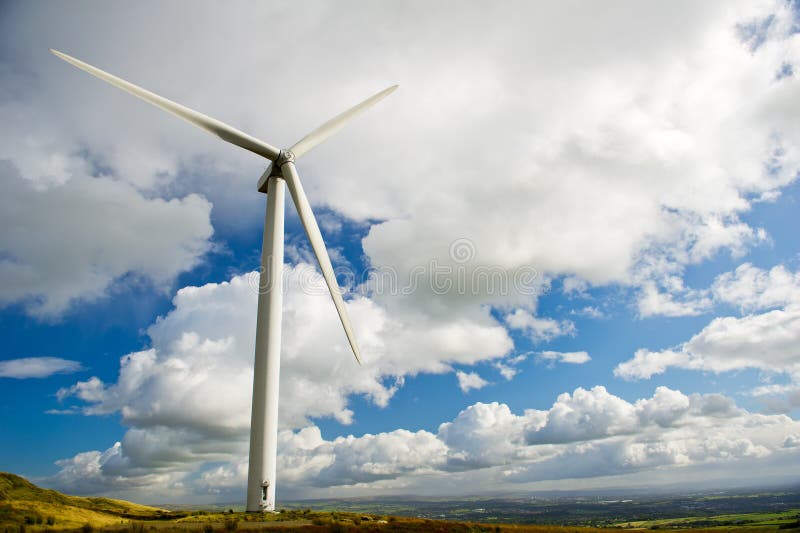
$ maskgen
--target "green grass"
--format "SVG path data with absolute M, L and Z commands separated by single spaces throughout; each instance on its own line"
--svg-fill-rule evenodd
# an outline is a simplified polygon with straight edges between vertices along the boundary
M 800 517 L 800 508 L 786 511 L 773 513 L 749 513 L 708 516 L 698 516 L 651 520 L 620 522 L 613 525 L 617 527 L 644 528 L 655 529 L 711 527 L 722 527 L 735 526 L 753 528 L 757 527 L 789 525 L 797 522 Z

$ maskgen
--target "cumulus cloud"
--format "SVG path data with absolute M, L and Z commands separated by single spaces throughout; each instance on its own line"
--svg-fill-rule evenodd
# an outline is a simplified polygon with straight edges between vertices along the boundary
M 80 453 L 68 459 L 59 460 L 55 463 L 61 470 L 48 481 L 54 486 L 68 488 L 76 493 L 93 494 L 101 493 L 128 494 L 141 498 L 148 493 L 150 498 L 171 494 L 179 495 L 184 492 L 181 480 L 183 476 L 174 472 L 165 472 L 154 469 L 124 472 L 119 469 L 119 463 L 124 461 L 121 443 L 117 442 L 105 451 L 89 451 Z
M 678 281 L 666 291 L 660 291 L 656 284 L 651 281 L 643 284 L 637 303 L 639 313 L 641 317 L 662 316 L 674 317 L 687 316 L 694 316 L 708 311 L 712 304 L 712 300 L 704 295 L 702 291 L 692 291 L 684 288 L 679 278 L 671 278 Z
M 765 412 L 774 413 L 788 413 L 800 406 L 800 384 L 795 376 L 794 382 L 782 384 L 773 384 L 758 386 L 747 393 L 763 402 Z
M 597 386 L 589 390 L 577 388 L 572 395 L 565 393 L 559 396 L 542 424 L 528 430 L 526 437 L 529 444 L 544 444 L 591 441 L 608 437 L 636 433 L 654 425 L 663 428 L 676 427 L 690 423 L 699 417 L 711 417 L 717 419 L 726 419 L 741 413 L 730 399 L 719 394 L 701 395 L 695 394 L 688 396 L 666 387 L 658 387 L 652 398 L 639 400 L 634 403 L 630 403 L 608 392 L 605 387 Z
M 684 353 L 671 350 L 666 350 L 658 352 L 653 352 L 646 349 L 638 349 L 633 358 L 617 365 L 614 370 L 614 375 L 624 379 L 648 379 L 654 375 L 664 373 L 670 366 L 679 367 L 688 367 L 690 359 L 688 355 Z
M 505 140 L 526 148 L 524 163 L 506 155 L 497 163 L 491 187 L 485 186 L 482 173 L 469 158 L 470 167 L 452 175 L 467 198 L 445 202 L 441 224 L 424 220 L 417 213 L 427 213 L 447 195 L 427 188 L 418 208 L 409 211 L 410 219 L 392 220 L 372 228 L 364 247 L 377 262 L 411 266 L 445 245 L 451 221 L 460 219 L 462 232 L 475 243 L 479 258 L 490 264 L 532 264 L 544 272 L 576 275 L 596 284 L 657 278 L 683 265 L 704 260 L 723 249 L 739 253 L 761 238 L 760 231 L 742 222 L 737 215 L 748 208 L 747 195 L 792 179 L 792 175 L 770 176 L 752 164 L 775 153 L 762 117 L 777 117 L 765 109 L 778 103 L 756 103 L 729 83 L 736 77 L 754 91 L 760 82 L 769 95 L 791 91 L 788 84 L 777 89 L 773 75 L 782 60 L 775 56 L 770 68 L 761 62 L 779 48 L 794 46 L 778 30 L 791 22 L 776 23 L 766 44 L 753 51 L 742 45 L 735 31 L 725 36 L 738 16 L 763 16 L 759 8 L 747 14 L 742 7 L 693 14 L 691 23 L 680 30 L 686 40 L 668 53 L 675 59 L 646 66 L 644 58 L 661 52 L 656 41 L 630 52 L 623 67 L 601 52 L 569 56 L 582 76 L 579 83 L 560 74 L 536 78 L 536 87 L 515 84 L 527 103 L 509 94 L 493 106 L 491 115 L 480 115 L 484 128 L 463 128 L 484 138 L 487 124 L 499 123 L 526 135 Z M 749 137 L 747 153 L 736 153 L 734 138 L 747 135 L 750 119 L 763 137 L 757 149 Z M 478 202 L 502 204 L 504 208 L 487 214 Z M 795 133 L 784 129 L 781 145 L 792 146 Z M 646 25 L 649 17 L 667 15 L 650 11 L 635 16 Z M 723 91 L 731 106 L 710 99 Z M 613 41 L 631 32 L 617 30 L 617 34 L 603 36 Z M 527 229 L 522 235 L 504 231 L 508 226 Z M 518 109 L 537 109 L 536 120 Z M 519 106 L 512 117 L 504 113 L 511 104 Z M 702 78 L 701 85 L 712 90 L 699 92 L 694 82 Z M 555 98 L 570 104 L 561 106 L 551 107 Z M 542 118 L 558 108 L 552 122 Z M 533 51 L 529 64 L 541 64 Z M 780 171 L 788 168 L 782 151 Z M 539 28 L 537 35 L 547 35 L 547 28 Z M 446 175 L 436 183 L 450 184 Z M 790 105 L 783 96 L 780 105 Z
M 351 436 L 338 438 L 333 441 L 331 449 L 333 461 L 314 476 L 314 484 L 322 486 L 350 485 L 358 483 L 367 483 L 383 479 L 393 479 L 409 473 L 435 470 L 446 454 L 446 447 L 434 434 L 424 431 L 411 432 L 401 429 L 375 435 L 368 434 L 358 438 Z
M 599 386 L 560 395 L 549 410 L 530 409 L 515 415 L 505 403 L 477 403 L 466 408 L 453 419 L 440 425 L 437 432 L 398 430 L 382 433 L 324 439 L 316 426 L 280 431 L 278 465 L 282 488 L 289 494 L 354 494 L 367 489 L 373 494 L 399 490 L 425 490 L 446 484 L 448 476 L 459 475 L 462 492 L 473 490 L 477 479 L 491 487 L 510 482 L 520 484 L 550 480 L 629 474 L 657 469 L 662 473 L 676 467 L 678 475 L 685 475 L 684 467 L 769 460 L 788 466 L 794 459 L 785 453 L 797 446 L 798 423 L 785 416 L 753 414 L 737 407 L 730 398 L 718 394 L 688 395 L 666 387 L 658 387 L 652 397 L 629 403 Z M 168 487 L 216 496 L 242 490 L 246 478 L 245 439 L 226 440 L 229 459 L 220 463 L 219 442 L 207 443 L 204 453 L 185 435 L 179 438 L 190 447 L 134 447 L 130 437 L 103 452 L 86 452 L 58 463 L 63 470 L 51 481 L 74 490 L 86 484 L 127 491 L 150 482 L 158 490 Z M 141 454 L 143 449 L 162 459 L 157 467 L 135 469 L 134 449 Z
M 791 272 L 783 265 L 778 265 L 768 270 L 761 269 L 749 263 L 743 263 L 732 272 L 724 273 L 716 278 L 711 289 L 716 300 L 738 307 L 744 312 L 748 312 L 784 306 L 791 304 L 800 304 L 800 272 Z
M 358 332 L 366 364 L 355 372 L 324 282 L 311 266 L 303 264 L 293 267 L 286 266 L 281 381 L 281 423 L 287 427 L 301 427 L 312 417 L 331 416 L 344 423 L 351 422 L 352 412 L 347 408 L 349 394 L 361 394 L 383 407 L 409 374 L 451 371 L 451 364 L 469 364 L 503 355 L 512 346 L 504 330 L 490 316 L 456 317 L 436 321 L 395 315 L 390 321 L 382 307 L 364 296 L 351 300 L 347 306 Z M 59 391 L 60 400 L 74 396 L 88 403 L 83 410 L 88 414 L 121 413 L 126 424 L 137 426 L 182 426 L 199 429 L 218 426 L 217 420 L 232 430 L 247 431 L 249 418 L 256 308 L 255 272 L 221 283 L 180 289 L 173 301 L 175 308 L 148 328 L 153 348 L 123 356 L 117 383 L 105 384 L 95 377 Z M 211 395 L 221 399 L 209 406 L 206 399 Z
M 707 291 L 693 291 L 702 295 L 702 301 L 712 301 L 738 307 L 744 316 L 717 317 L 688 341 L 674 348 L 657 351 L 642 349 L 636 351 L 633 358 L 618 364 L 614 370 L 615 375 L 624 379 L 648 379 L 654 375 L 661 374 L 671 367 L 719 373 L 750 368 L 758 369 L 768 373 L 788 375 L 795 383 L 786 385 L 766 385 L 754 388 L 752 396 L 773 397 L 767 404 L 772 409 L 787 411 L 796 406 L 793 396 L 800 374 L 800 351 L 796 348 L 800 337 L 800 274 L 791 272 L 782 264 L 767 270 L 759 268 L 749 263 L 744 263 L 733 271 L 720 274 Z M 696 304 L 688 302 L 690 309 Z
M 173 300 L 174 308 L 147 329 L 151 348 L 122 356 L 117 380 L 106 384 L 96 376 L 59 390 L 57 398 L 89 415 L 119 413 L 128 430 L 121 444 L 120 458 L 106 464 L 130 473 L 156 469 L 179 470 L 197 461 L 230 460 L 236 454 L 245 454 L 249 426 L 257 293 L 254 272 L 224 282 L 180 289 Z M 310 265 L 285 266 L 280 426 L 289 429 L 306 427 L 312 418 L 331 417 L 347 425 L 354 416 L 348 405 L 352 395 L 362 395 L 377 406 L 385 406 L 407 376 L 423 372 L 452 372 L 452 365 L 466 365 L 503 356 L 512 346 L 506 332 L 488 313 L 467 316 L 431 317 L 397 314 L 390 319 L 380 305 L 365 296 L 348 301 L 348 310 L 358 333 L 365 365 L 356 370 L 324 282 Z M 461 373 L 466 391 L 486 384 L 477 374 Z
M 517 374 L 518 374 L 519 370 L 515 368 L 504 363 L 497 362 L 499 363 L 495 363 L 495 366 L 502 377 L 508 381 L 512 380 Z
M 560 321 L 549 318 L 536 317 L 529 312 L 523 309 L 517 309 L 505 317 L 505 321 L 510 328 L 523 331 L 527 335 L 535 342 L 546 342 L 558 337 L 566 335 L 574 335 L 576 331 L 575 324 L 568 320 L 564 320 Z
M 797 76 L 775 77 L 782 65 L 799 60 L 792 8 L 783 1 L 740 2 L 581 7 L 524 3 L 495 7 L 405 2 L 399 6 L 311 3 L 301 13 L 277 2 L 243 10 L 195 5 L 191 35 L 175 33 L 185 15 L 180 7 L 164 7 L 155 21 L 148 6 L 130 5 L 122 13 L 99 10 L 91 17 L 93 32 L 81 32 L 86 14 L 72 8 L 17 9 L 14 27 L 1 36 L 24 54 L 24 68 L 4 68 L 1 153 L 41 190 L 57 196 L 67 176 L 97 176 L 89 187 L 108 210 L 104 188 L 119 189 L 128 200 L 168 211 L 157 227 L 168 227 L 172 215 L 193 218 L 195 226 L 150 252 L 148 261 L 105 264 L 97 279 L 84 280 L 87 263 L 78 261 L 62 302 L 95 297 L 116 277 L 135 271 L 159 282 L 194 264 L 209 236 L 208 201 L 217 206 L 215 223 L 261 225 L 250 190 L 265 163 L 208 137 L 53 60 L 35 55 L 45 35 L 76 55 L 283 146 L 362 95 L 396 81 L 404 88 L 391 101 L 302 160 L 302 175 L 312 201 L 347 218 L 371 224 L 362 245 L 368 264 L 393 270 L 405 282 L 424 266 L 418 289 L 407 295 L 384 294 L 365 283 L 349 304 L 368 364 L 356 375 L 327 296 L 309 298 L 294 284 L 286 297 L 282 427 L 295 439 L 314 417 L 332 416 L 345 423 L 353 419 L 348 400 L 354 393 L 385 406 L 406 376 L 501 358 L 513 348 L 506 326 L 542 343 L 576 331 L 573 322 L 533 314 L 537 298 L 552 280 L 564 275 L 576 289 L 616 283 L 667 291 L 685 268 L 726 250 L 737 255 L 766 237 L 741 219 L 754 200 L 776 194 L 795 179 L 800 165 Z M 243 276 L 229 282 L 182 289 L 172 310 L 149 329 L 150 348 L 125 356 L 118 378 L 107 384 L 90 383 L 62 393 L 84 399 L 86 413 L 118 412 L 131 430 L 115 453 L 83 456 L 80 468 L 114 472 L 123 481 L 158 470 L 165 483 L 178 483 L 202 461 L 227 462 L 200 471 L 208 482 L 230 483 L 241 470 L 240 446 L 246 434 L 255 297 Z M 577 457 L 593 457 L 610 472 L 624 464 L 644 468 L 763 453 L 787 419 L 741 418 L 735 435 L 709 425 L 729 440 L 746 439 L 729 450 L 698 422 L 679 445 L 637 440 L 638 409 L 594 390 L 574 393 L 558 402 L 538 438 L 552 442 L 520 447 L 551 454 L 552 470 L 505 470 L 508 480 L 543 479 Z M 307 430 L 302 445 L 321 451 L 311 459 L 297 458 L 298 480 L 309 480 L 328 467 L 355 483 L 381 483 L 393 468 L 412 478 L 419 470 L 390 454 L 404 440 L 418 438 L 431 457 L 441 457 L 429 435 L 397 433 L 369 442 L 377 449 L 372 472 L 335 461 L 357 442 L 342 444 L 334 456 Z M 453 288 L 486 267 L 510 283 L 442 292 L 432 289 L 432 261 Z M 282 20 L 262 46 L 253 46 L 252 37 L 274 18 Z M 606 428 L 590 408 L 594 403 L 622 416 Z M 767 18 L 771 21 L 754 42 L 738 28 Z M 187 74 L 210 71 L 216 74 L 207 84 L 187 83 Z M 271 65 L 274 57 L 288 57 L 277 85 Z M 655 418 L 667 424 L 681 408 L 678 401 Z M 585 409 L 597 419 L 575 423 L 569 411 Z M 468 256 L 451 254 L 455 241 L 472 243 Z M 769 440 L 746 429 L 770 422 Z M 531 411 L 534 420 L 522 435 L 534 435 L 543 416 Z M 41 294 L 30 289 L 7 297 L 15 302 Z M 224 47 L 203 37 L 211 33 L 227 35 Z M 502 37 L 482 30 L 502 20 Z M 55 304 L 30 307 L 34 312 L 64 309 Z M 697 356 L 680 348 L 674 352 L 694 362 Z M 413 155 L 407 164 L 397 164 L 399 153 Z M 131 24 L 102 24 L 110 16 Z M 654 368 L 671 366 L 655 356 Z M 680 309 L 658 302 L 654 309 Z M 213 392 L 220 405 L 206 405 Z M 201 191 L 208 202 L 188 192 Z
M 128 184 L 105 176 L 67 175 L 64 182 L 37 187 L 34 181 L 24 178 L 13 164 L 6 160 L 0 160 L 0 177 L 4 184 L 4 193 L 0 198 L 0 222 L 4 229 L 0 237 L 0 305 L 21 302 L 30 313 L 40 317 L 56 317 L 77 300 L 91 301 L 106 295 L 114 281 L 128 274 L 140 276 L 160 286 L 172 281 L 177 274 L 193 267 L 208 250 L 212 229 L 209 218 L 211 205 L 197 194 L 169 201 L 147 197 Z
M 743 313 L 781 307 L 794 303 L 800 303 L 800 273 L 790 271 L 783 265 L 777 265 L 769 270 L 762 269 L 749 263 L 743 263 L 733 271 L 718 275 L 708 289 L 692 289 L 685 287 L 681 278 L 677 276 L 670 276 L 661 280 L 660 286 L 652 281 L 645 282 L 640 289 L 637 305 L 641 317 L 662 316 L 694 316 L 708 312 L 717 304 L 726 304 L 737 308 Z
M 33 378 L 45 378 L 55 374 L 67 374 L 76 372 L 82 369 L 81 362 L 54 357 L 29 357 L 0 361 L 0 377 L 20 379 Z
M 485 380 L 478 374 L 474 372 L 467 373 L 462 371 L 457 371 L 456 376 L 458 380 L 458 385 L 462 392 L 466 393 L 474 389 L 481 389 L 490 383 Z
M 619 364 L 614 371 L 614 375 L 627 379 L 645 379 L 664 372 L 670 367 L 709 371 L 718 373 L 749 368 L 754 368 L 775 373 L 785 373 L 797 377 L 800 373 L 800 306 L 793 305 L 786 308 L 742 317 L 720 317 L 713 320 L 700 332 L 674 350 L 652 351 L 642 349 L 637 351 L 634 358 Z
M 552 444 L 590 440 L 634 431 L 637 425 L 637 420 L 634 406 L 618 397 L 609 394 L 604 387 L 598 386 L 588 391 L 579 387 L 573 394 L 565 393 L 560 395 L 548 413 L 544 424 L 531 430 L 527 436 L 527 441 L 532 444 Z
M 362 246 L 372 266 L 393 268 L 404 280 L 436 258 L 456 282 L 462 265 L 471 276 L 482 266 L 515 279 L 535 268 L 539 282 L 562 275 L 585 285 L 616 283 L 640 285 L 678 272 L 723 250 L 739 253 L 764 236 L 739 218 L 755 198 L 773 194 L 795 179 L 800 165 L 795 76 L 776 77 L 776 73 L 799 58 L 791 6 L 778 0 L 755 4 L 743 1 L 718 5 L 584 7 L 578 16 L 569 6 L 514 3 L 515 24 L 507 24 L 508 6 L 404 4 L 398 9 L 347 3 L 335 11 L 323 3 L 311 3 L 302 15 L 278 3 L 225 11 L 211 3 L 195 5 L 192 34 L 174 38 L 184 14 L 179 7 L 161 9 L 158 21 L 150 20 L 149 8 L 132 4 L 121 14 L 100 9 L 93 14 L 92 32 L 79 31 L 87 22 L 81 11 L 58 6 L 43 10 L 18 8 L 3 37 L 21 52 L 20 63 L 4 69 L 2 156 L 39 184 L 61 183 L 73 173 L 108 174 L 152 199 L 180 196 L 191 205 L 190 191 L 199 191 L 216 206 L 216 224 L 259 226 L 258 201 L 251 189 L 265 162 L 207 136 L 54 60 L 39 46 L 45 35 L 72 53 L 283 146 L 360 96 L 396 80 L 403 88 L 391 101 L 303 160 L 303 177 L 312 200 L 351 220 L 374 221 Z M 432 291 L 417 291 L 411 303 L 432 313 L 457 305 L 531 306 L 540 285 L 525 291 L 479 289 L 476 294 L 451 294 L 446 305 Z M 280 85 L 269 69 L 255 68 L 271 57 L 291 57 Z M 284 19 L 265 46 L 252 46 L 264 20 Z M 462 238 L 474 244 L 472 261 L 449 257 L 450 244 Z M 769 20 L 755 48 L 738 28 L 755 21 Z M 169 243 L 180 251 L 192 238 L 205 239 L 209 233 L 197 219 L 195 229 Z M 154 253 L 149 255 L 190 267 L 196 255 Z M 219 82 L 187 83 L 187 73 L 208 72 L 210 64 Z M 90 296 L 102 290 L 103 280 L 82 280 L 77 294 Z M 175 267 L 133 264 L 158 278 L 175 273 Z M 503 21 L 503 39 L 482 31 L 492 21 Z M 398 149 L 415 155 L 413 164 L 397 165 Z M 224 47 L 200 37 L 210 33 L 227 35 Z M 357 33 L 374 45 L 368 52 L 349 37 Z M 295 47 L 289 44 L 303 37 L 326 46 Z M 351 59 L 346 72 L 333 68 L 344 55 Z M 113 278 L 128 264 L 100 270 Z M 303 105 L 277 105 L 301 94 Z M 102 24 L 108 16 L 130 24 Z M 145 20 L 148 28 L 146 41 L 139 30 Z
M 526 426 L 539 424 L 545 413 L 535 411 L 527 412 L 522 416 L 514 415 L 507 405 L 494 402 L 487 404 L 479 402 L 461 411 L 453 421 L 440 424 L 438 436 L 448 449 L 446 469 L 457 470 L 467 470 L 505 464 L 524 458 L 528 455 L 524 445 L 524 430 Z

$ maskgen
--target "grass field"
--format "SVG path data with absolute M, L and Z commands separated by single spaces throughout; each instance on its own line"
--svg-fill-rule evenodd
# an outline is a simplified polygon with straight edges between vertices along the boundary
M 83 498 L 65 495 L 55 491 L 41 488 L 16 475 L 4 473 L 0 473 L 0 529 L 4 530 L 11 526 L 25 526 L 34 531 L 38 529 L 75 529 L 87 524 L 98 527 L 126 524 L 136 520 L 155 518 L 168 515 L 168 512 L 161 509 L 108 498 Z
M 760 527 L 775 528 L 782 526 L 786 529 L 797 529 L 800 516 L 800 509 L 794 509 L 783 512 L 769 513 L 755 513 L 729 514 L 713 516 L 693 517 L 686 517 L 666 519 L 620 522 L 613 525 L 626 528 L 667 529 L 734 526 L 752 528 Z M 785 527 L 795 525 L 795 528 Z
M 694 532 L 724 532 L 771 533 L 798 528 L 798 509 L 775 513 L 756 513 L 620 522 L 608 528 L 543 525 L 491 524 L 458 520 L 436 520 L 407 516 L 327 510 L 291 509 L 265 514 L 195 510 L 167 510 L 106 498 L 84 498 L 64 495 L 56 491 L 40 488 L 17 475 L 0 473 L 0 533 L 104 533 L 217 533 L 286 531 L 331 532 L 365 532 L 500 533 L 619 533 L 621 529 L 690 529 Z

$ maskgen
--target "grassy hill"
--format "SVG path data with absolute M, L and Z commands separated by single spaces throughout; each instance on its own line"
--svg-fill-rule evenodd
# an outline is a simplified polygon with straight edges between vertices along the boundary
M 521 533 L 603 533 L 602 529 L 478 524 L 334 511 L 286 510 L 273 514 L 194 511 L 169 511 L 107 498 L 88 498 L 68 496 L 53 490 L 43 489 L 16 475 L 0 472 L 0 533 L 44 533 L 55 530 L 72 530 L 76 533 L 95 533 L 108 532 L 131 533 L 266 533 L 270 531 L 337 532 L 357 532 L 478 533 L 508 532 Z
M 780 533 L 799 530 L 797 509 L 773 513 L 753 513 L 615 523 L 615 529 L 573 526 L 479 523 L 468 521 L 434 520 L 419 517 L 386 515 L 367 512 L 334 510 L 286 509 L 274 514 L 221 512 L 202 510 L 169 511 L 108 498 L 86 498 L 65 495 L 53 490 L 43 489 L 14 474 L 0 473 L 0 533 L 46 533 L 56 530 L 71 530 L 78 533 L 256 533 L 301 531 L 306 532 L 354 532 L 481 533 L 618 533 L 624 530 L 684 529 L 696 533 Z
M 56 491 L 41 488 L 21 477 L 13 474 L 0 472 L 0 531 L 4 531 L 7 526 L 18 526 L 22 524 L 30 526 L 42 526 L 52 529 L 76 529 L 88 523 L 100 527 L 129 522 L 133 520 L 152 519 L 162 517 L 169 517 L 169 512 L 160 509 L 108 498 L 88 498 L 68 496 Z

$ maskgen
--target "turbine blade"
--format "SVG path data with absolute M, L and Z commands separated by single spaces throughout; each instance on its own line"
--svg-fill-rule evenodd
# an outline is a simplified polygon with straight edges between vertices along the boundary
M 76 67 L 85 71 L 139 98 L 215 135 L 223 140 L 262 156 L 273 161 L 278 157 L 280 151 L 274 147 L 234 128 L 220 121 L 165 98 L 75 58 L 53 49 L 49 49 L 53 54 Z
M 393 85 L 374 95 L 353 107 L 329 120 L 307 135 L 290 148 L 296 159 L 298 158 L 326 140 L 340 130 L 348 122 L 357 115 L 369 108 L 390 94 L 398 88 L 398 85 Z
M 356 340 L 334 272 L 332 265 L 316 220 L 293 163 L 289 162 L 282 165 L 282 174 L 287 183 L 289 190 L 318 262 L 329 290 L 351 348 L 358 363 L 362 364 Z

